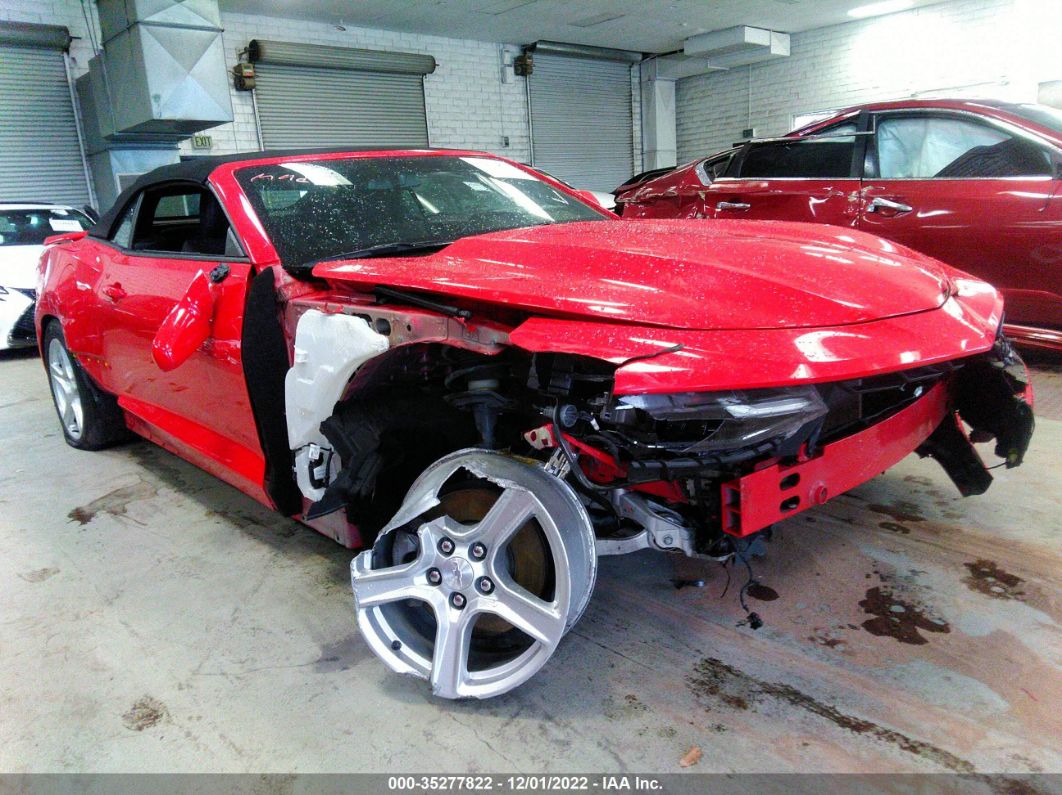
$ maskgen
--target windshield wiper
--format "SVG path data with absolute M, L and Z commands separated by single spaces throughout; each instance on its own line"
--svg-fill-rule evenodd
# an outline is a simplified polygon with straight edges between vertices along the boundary
M 381 301 L 396 301 L 419 307 L 437 311 L 442 314 L 467 320 L 471 319 L 473 313 L 469 310 L 460 308 L 412 293 L 378 285 L 374 288 L 374 292 Z
M 427 241 L 403 242 L 389 242 L 328 256 L 316 261 L 323 262 L 345 259 L 356 259 L 436 250 L 440 250 L 451 244 L 452 240 L 425 240 Z

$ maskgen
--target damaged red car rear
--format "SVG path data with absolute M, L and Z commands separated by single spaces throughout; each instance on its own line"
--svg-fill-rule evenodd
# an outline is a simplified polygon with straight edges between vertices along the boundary
M 79 448 L 102 448 L 132 429 L 360 553 L 350 567 L 358 621 L 364 639 L 393 670 L 426 678 L 439 697 L 487 697 L 509 691 L 539 671 L 587 606 L 599 556 L 651 549 L 719 559 L 742 558 L 762 531 L 870 479 L 912 452 L 938 459 L 963 494 L 982 494 L 992 480 L 973 442 L 982 442 L 1009 467 L 1020 465 L 1032 433 L 1031 393 L 1023 365 L 1001 333 L 1001 299 L 992 286 L 873 235 L 806 224 L 618 220 L 560 184 L 509 161 L 474 152 L 421 151 L 270 154 L 203 160 L 153 171 L 128 190 L 92 232 L 54 238 L 43 259 L 37 318 L 45 361 L 66 440 Z

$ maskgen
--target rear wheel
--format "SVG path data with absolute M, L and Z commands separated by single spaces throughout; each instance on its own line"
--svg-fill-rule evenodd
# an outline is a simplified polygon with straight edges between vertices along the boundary
M 99 389 L 89 378 L 68 350 L 59 324 L 53 320 L 45 329 L 43 349 L 52 396 L 66 442 L 77 449 L 92 450 L 102 449 L 125 439 L 129 434 L 115 397 Z

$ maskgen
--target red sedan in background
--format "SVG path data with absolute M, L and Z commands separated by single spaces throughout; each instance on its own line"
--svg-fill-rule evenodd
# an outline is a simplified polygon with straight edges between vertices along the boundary
M 53 237 L 42 258 L 36 319 L 47 372 L 64 437 L 74 448 L 99 449 L 136 431 L 273 507 L 360 552 L 350 574 L 362 637 L 393 670 L 429 679 L 440 697 L 486 697 L 506 692 L 539 671 L 583 612 L 594 584 L 598 556 L 653 549 L 723 560 L 745 560 L 757 533 L 868 480 L 913 451 L 938 459 L 963 494 L 982 494 L 992 481 L 971 441 L 989 441 L 1008 467 L 1020 465 L 1034 427 L 1024 369 L 1000 331 L 1002 302 L 995 289 L 925 256 L 862 233 L 809 225 L 622 221 L 559 183 L 509 161 L 475 152 L 423 150 L 239 155 L 166 166 L 138 179 L 93 229 Z
M 733 218 L 816 222 L 863 230 L 921 251 L 996 285 L 1005 298 L 1008 333 L 1020 343 L 1062 349 L 1062 112 L 1043 106 L 967 100 L 907 100 L 855 106 L 779 139 L 750 141 L 729 151 L 698 160 L 617 193 L 617 210 L 626 218 Z

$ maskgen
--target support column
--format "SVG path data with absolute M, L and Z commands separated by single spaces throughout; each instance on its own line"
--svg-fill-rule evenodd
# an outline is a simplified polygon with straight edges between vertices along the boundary
M 676 111 L 675 98 L 675 80 L 659 76 L 657 58 L 641 63 L 641 78 L 640 82 L 642 133 L 642 166 L 644 170 L 676 166 L 677 161 Z

